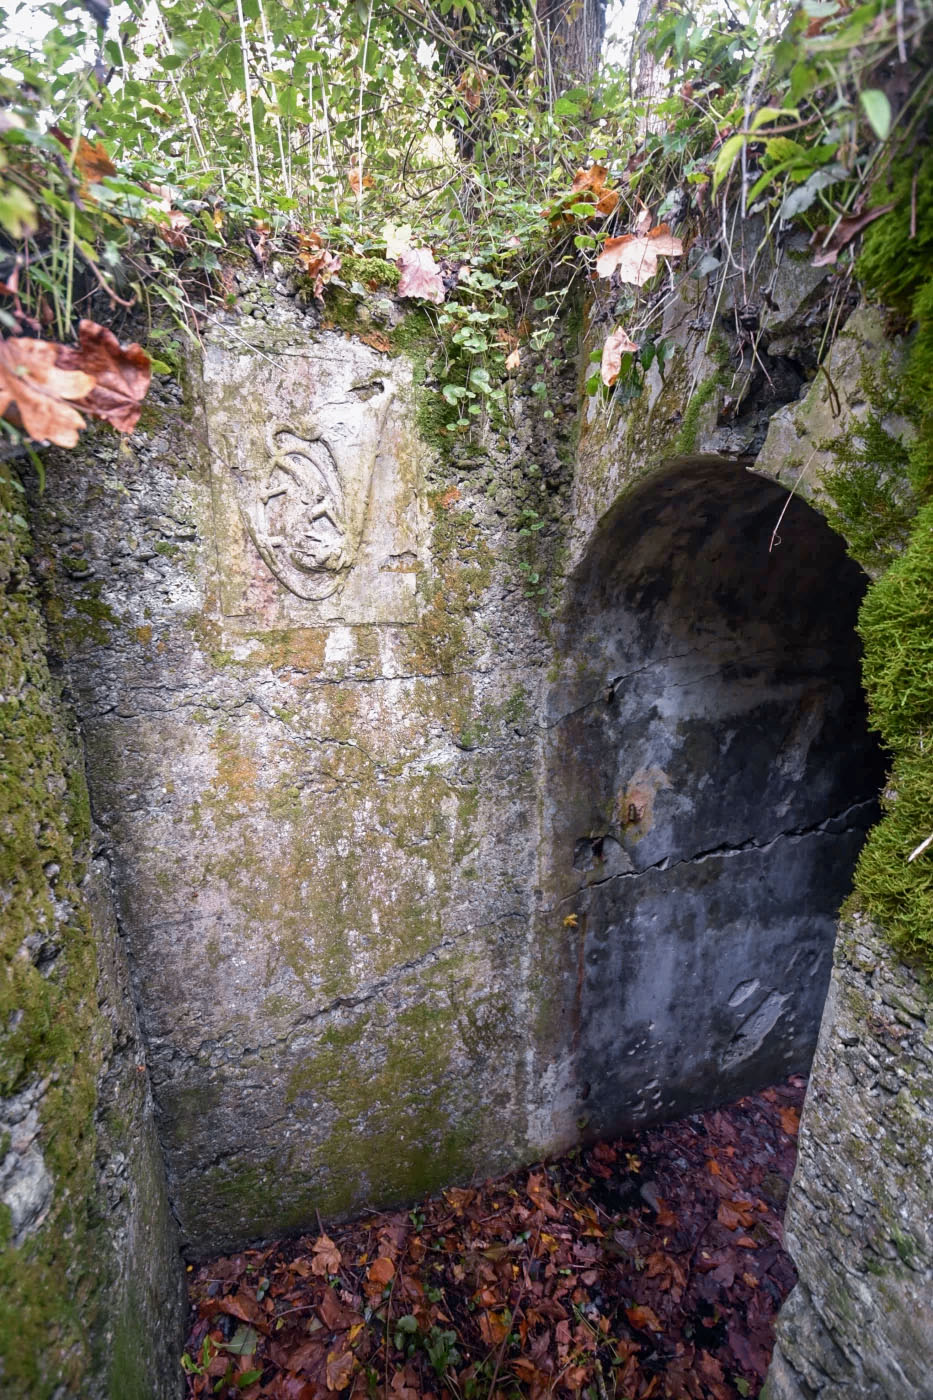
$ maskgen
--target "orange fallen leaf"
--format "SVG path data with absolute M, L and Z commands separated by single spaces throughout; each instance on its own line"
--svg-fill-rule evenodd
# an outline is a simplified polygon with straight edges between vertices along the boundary
M 341 268 L 341 257 L 324 248 L 319 234 L 314 230 L 306 232 L 302 231 L 297 235 L 298 249 L 298 260 L 306 274 L 313 279 L 313 294 L 317 300 L 323 302 L 323 289 L 326 284 Z
M 100 183 L 105 177 L 117 175 L 117 169 L 110 159 L 105 147 L 102 142 L 93 143 L 82 135 L 78 140 L 74 158 L 74 165 L 85 184 Z M 51 135 L 70 151 L 72 147 L 72 138 L 61 128 L 56 126 L 49 129 Z
M 340 1270 L 342 1260 L 340 1252 L 333 1240 L 326 1235 L 320 1235 L 314 1244 L 311 1266 L 311 1272 L 318 1276 L 333 1276 Z
M 361 178 L 360 169 L 356 166 L 352 166 L 349 171 L 348 176 L 348 182 L 353 193 L 359 195 L 362 189 L 372 188 L 375 183 L 372 176 L 364 172 Z
M 374 349 L 381 353 L 389 353 L 392 349 L 392 344 L 388 337 L 382 332 L 374 330 L 360 335 L 360 340 Z
M 517 348 L 509 353 L 505 360 L 505 367 L 506 371 L 511 372 L 519 368 L 521 361 L 521 357 L 520 350 Z
M 327 1389 L 331 1391 L 338 1391 L 346 1388 L 349 1384 L 355 1365 L 355 1358 L 352 1352 L 336 1352 L 328 1354 L 325 1373 Z
M 134 429 L 140 417 L 142 402 L 148 392 L 151 380 L 151 362 L 147 353 L 136 342 L 122 348 L 117 337 L 107 328 L 87 319 L 79 321 L 77 347 L 61 347 L 56 364 L 62 369 L 83 372 L 92 377 L 93 383 L 86 395 L 77 398 L 78 407 L 89 416 L 105 420 L 120 432 L 129 433 Z
M 183 230 L 191 224 L 191 218 L 175 208 L 171 208 L 167 211 L 168 217 L 167 224 L 160 222 L 157 226 L 157 231 L 160 238 L 171 247 L 179 251 L 185 251 L 188 246 L 188 239 Z
M 659 1332 L 663 1331 L 663 1327 L 656 1315 L 650 1307 L 642 1305 L 636 1305 L 626 1309 L 626 1316 L 633 1327 L 639 1330 L 650 1330 Z
M 734 1230 L 740 1227 L 747 1229 L 754 1225 L 758 1218 L 754 1211 L 745 1203 L 731 1202 L 723 1200 L 719 1205 L 717 1213 L 717 1220 L 728 1229 Z
M 383 1256 L 375 1260 L 367 1272 L 366 1289 L 371 1296 L 374 1294 L 378 1296 L 382 1291 L 395 1277 L 395 1267 L 391 1259 Z
M 646 235 L 628 234 L 606 240 L 597 259 L 597 273 L 600 277 L 609 278 L 617 271 L 621 281 L 632 285 L 643 286 L 657 271 L 659 257 L 679 257 L 683 251 L 682 240 L 670 234 L 667 224 L 660 224 Z
M 481 103 L 481 95 L 484 82 L 484 77 L 481 71 L 475 68 L 469 68 L 464 71 L 457 85 L 457 90 L 468 109 L 474 112 L 478 109 Z
M 484 1311 L 479 1318 L 479 1328 L 485 1344 L 490 1347 L 500 1345 L 508 1334 L 510 1327 L 509 1314 L 505 1312 Z
M 608 172 L 608 168 L 594 163 L 588 170 L 578 169 L 571 185 L 571 193 L 576 194 L 584 190 L 589 189 L 598 194 L 604 189 Z
M 800 1115 L 798 1109 L 791 1107 L 785 1107 L 780 1109 L 779 1114 L 783 1131 L 790 1137 L 796 1137 L 799 1131 Z
M 69 400 L 80 400 L 94 388 L 94 378 L 90 373 L 58 365 L 58 357 L 64 347 L 53 342 L 14 337 L 0 341 L 0 414 L 23 428 L 29 437 L 36 441 L 48 441 L 62 447 L 76 446 L 79 430 L 86 425 L 81 415 Z

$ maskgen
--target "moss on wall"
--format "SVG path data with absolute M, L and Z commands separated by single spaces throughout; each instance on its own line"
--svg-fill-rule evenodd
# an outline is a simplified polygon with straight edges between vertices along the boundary
M 865 645 L 864 674 L 872 722 L 892 755 L 892 772 L 884 800 L 885 816 L 870 834 L 857 868 L 854 902 L 883 926 L 896 947 L 933 976 L 933 844 L 917 851 L 933 830 L 933 773 L 929 757 L 933 736 L 933 409 L 929 393 L 933 377 L 933 279 L 929 272 L 933 235 L 933 154 L 926 154 L 919 179 L 911 163 L 896 169 L 892 177 L 893 211 L 869 227 L 858 270 L 866 286 L 894 307 L 910 337 L 903 372 L 894 380 L 883 366 L 862 368 L 868 414 L 833 446 L 836 471 L 824 474 L 823 484 L 832 501 L 827 518 L 846 536 L 852 553 L 869 568 L 884 570 L 866 593 L 858 629 Z
M 134 1325 L 121 1280 L 135 1265 L 116 1256 L 112 1234 L 118 1227 L 102 1204 L 98 1173 L 111 1152 L 130 1158 L 140 1137 L 140 1121 L 125 1104 L 132 1121 L 101 1120 L 97 1085 L 114 1049 L 111 1024 L 99 1004 L 99 931 L 89 902 L 90 810 L 81 754 L 47 666 L 45 631 L 28 565 L 30 543 L 21 491 L 8 469 L 0 483 L 0 877 L 3 908 L 0 937 L 0 1122 L 11 1099 L 28 1093 L 35 1099 L 40 1125 L 37 1146 L 50 1182 L 47 1196 L 14 1235 L 11 1206 L 0 1202 L 0 1391 L 11 1400 L 67 1396 L 96 1400 L 106 1393 L 115 1361 L 108 1341 L 115 1331 L 128 1336 L 146 1374 L 132 1393 L 113 1380 L 112 1395 L 162 1398 L 164 1371 L 152 1360 L 150 1330 Z M 157 1220 L 160 1201 L 150 1196 L 142 1207 L 150 1220 Z M 167 1314 L 163 1324 L 170 1349 L 174 1318 Z M 5 1143 L 16 1151 L 16 1128 Z M 143 1191 L 138 1176 L 129 1189 Z
M 909 956 L 920 960 L 933 974 L 933 844 L 911 860 L 911 854 L 933 831 L 933 772 L 929 755 L 933 741 L 933 507 L 931 503 L 918 512 L 907 548 L 871 588 L 861 610 L 859 630 L 865 645 L 864 673 L 873 724 L 894 757 L 883 821 L 872 830 L 859 862 L 856 889 L 861 906 L 883 926 L 896 945 Z
M 55 1187 L 46 1221 L 16 1247 L 10 1241 L 10 1210 L 0 1207 L 0 1224 L 5 1246 L 0 1253 L 0 1349 L 4 1394 L 41 1397 L 52 1394 L 61 1380 L 77 1395 L 82 1377 L 94 1366 L 89 1336 L 102 1306 L 94 1276 L 98 1249 L 91 1217 L 95 1141 L 93 1122 L 101 1048 L 97 1031 L 96 960 L 88 916 L 79 888 L 89 830 L 87 799 L 80 762 L 57 714 L 44 653 L 45 640 L 26 561 L 28 538 L 20 498 L 9 475 L 0 489 L 0 570 L 5 584 L 0 631 L 0 731 L 2 746 L 0 801 L 0 872 L 5 898 L 0 944 L 4 975 L 0 981 L 0 1096 L 7 1098 L 40 1081 L 50 1081 L 41 1101 L 41 1150 Z

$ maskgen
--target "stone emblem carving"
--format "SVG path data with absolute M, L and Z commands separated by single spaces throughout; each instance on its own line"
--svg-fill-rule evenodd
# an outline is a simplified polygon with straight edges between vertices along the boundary
M 420 462 L 397 392 L 407 382 L 403 369 L 388 366 L 366 347 L 351 346 L 335 337 L 327 346 L 310 345 L 306 354 L 292 352 L 277 362 L 267 355 L 245 356 L 213 345 L 205 356 L 205 402 L 212 459 L 213 502 L 222 611 L 226 616 L 278 626 L 291 623 L 408 621 L 412 614 L 421 527 L 420 502 Z
M 260 557 L 274 576 L 298 598 L 321 601 L 337 591 L 348 568 L 354 563 L 359 541 L 349 536 L 344 490 L 333 452 L 323 436 L 304 436 L 291 427 L 280 427 L 271 432 L 272 449 L 267 466 L 253 479 L 240 486 L 240 506 L 246 529 Z

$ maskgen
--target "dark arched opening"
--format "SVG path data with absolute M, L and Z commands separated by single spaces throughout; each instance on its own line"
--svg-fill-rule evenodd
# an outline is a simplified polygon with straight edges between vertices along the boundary
M 856 616 L 866 579 L 819 514 L 800 500 L 790 501 L 772 549 L 772 533 L 788 498 L 785 490 L 730 461 L 695 458 L 666 468 L 629 492 L 602 527 L 571 588 L 563 625 L 561 678 L 553 686 L 549 735 L 550 891 L 567 919 L 568 1001 L 572 998 L 574 1075 L 590 1132 L 609 1133 L 720 1103 L 810 1065 L 828 982 L 835 925 L 883 781 L 883 757 L 868 730 L 860 679 Z

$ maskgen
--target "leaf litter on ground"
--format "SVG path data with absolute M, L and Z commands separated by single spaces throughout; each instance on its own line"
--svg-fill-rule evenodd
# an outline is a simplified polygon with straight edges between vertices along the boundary
M 758 1395 L 770 1360 L 775 1315 L 797 1277 L 782 1244 L 782 1210 L 794 1164 L 804 1079 L 797 1077 L 717 1110 L 595 1145 L 479 1185 L 449 1189 L 411 1210 L 375 1214 L 298 1239 L 250 1249 L 191 1268 L 192 1321 L 183 1362 L 190 1397 L 218 1396 L 223 1400 L 505 1400 L 519 1396 L 537 1400 L 581 1395 L 590 1400 L 725 1400 Z

